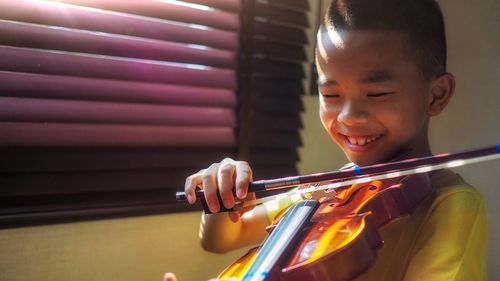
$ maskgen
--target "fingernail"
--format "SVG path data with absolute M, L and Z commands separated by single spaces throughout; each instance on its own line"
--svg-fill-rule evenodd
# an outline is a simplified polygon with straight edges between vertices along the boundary
M 245 196 L 245 192 L 243 190 L 239 189 L 238 188 L 237 193 L 238 198 L 243 199 Z
M 217 203 L 213 201 L 209 202 L 207 202 L 209 206 L 209 208 L 212 213 L 216 213 L 219 212 L 219 207 Z
M 233 206 L 231 206 L 231 201 L 229 200 L 225 200 L 223 201 L 224 203 L 225 208 L 229 209 Z
M 193 199 L 191 195 L 191 194 L 188 193 L 187 195 L 187 199 L 190 204 L 194 203 L 193 202 Z

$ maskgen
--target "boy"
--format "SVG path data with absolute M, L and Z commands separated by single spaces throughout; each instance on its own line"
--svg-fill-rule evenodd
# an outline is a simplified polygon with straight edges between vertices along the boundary
M 353 164 L 362 166 L 385 162 L 395 158 L 411 158 L 431 155 L 427 132 L 430 117 L 438 115 L 445 107 L 453 94 L 455 83 L 453 75 L 446 71 L 446 44 L 442 14 L 435 0 L 334 0 L 329 8 L 318 34 L 316 61 L 319 77 L 320 116 L 325 129 Z M 479 193 L 450 171 L 443 170 L 430 174 L 433 189 L 430 195 L 412 211 L 412 216 L 402 218 L 381 228 L 380 232 L 384 242 L 374 265 L 354 280 L 486 280 L 486 216 L 483 202 Z M 274 214 L 261 205 L 256 207 L 251 217 L 240 213 L 204 215 L 201 224 L 201 241 L 204 248 L 214 252 L 223 252 L 263 241 L 266 234 L 265 228 Z M 194 190 L 198 184 L 203 187 L 209 208 L 215 213 L 220 209 L 215 194 L 220 193 L 225 207 L 231 208 L 235 202 L 230 189 L 235 185 L 238 199 L 247 199 L 248 184 L 252 179 L 252 171 L 246 162 L 225 159 L 187 178 L 185 189 L 190 204 L 196 201 Z

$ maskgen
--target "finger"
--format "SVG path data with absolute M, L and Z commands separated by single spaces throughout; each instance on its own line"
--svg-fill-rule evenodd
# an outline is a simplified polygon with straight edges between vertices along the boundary
M 235 184 L 237 197 L 241 199 L 244 199 L 247 195 L 249 183 L 253 180 L 253 174 L 251 169 L 248 163 L 244 161 L 239 161 L 236 165 L 236 177 Z
M 256 205 L 254 204 L 248 204 L 240 210 L 240 215 L 251 210 L 255 208 Z M 254 200 L 256 199 L 256 195 L 255 192 L 251 192 L 250 194 L 249 192 L 245 199 L 245 201 L 249 201 Z
M 241 211 L 233 211 L 229 212 L 229 217 L 232 222 L 236 222 L 240 219 L 241 215 Z
M 195 194 L 196 187 L 202 183 L 201 179 L 201 175 L 200 173 L 196 173 L 186 178 L 185 184 L 185 188 L 184 188 L 187 199 L 190 204 L 194 204 L 196 201 L 196 192 Z
M 224 206 L 228 209 L 232 208 L 235 203 L 234 196 L 232 191 L 235 171 L 236 168 L 233 162 L 225 162 L 223 161 L 220 166 L 218 170 L 217 179 L 219 192 L 223 201 Z
M 220 164 L 216 163 L 210 166 L 210 167 L 206 169 L 202 176 L 202 184 L 206 201 L 211 212 L 219 212 L 220 208 L 217 197 L 217 184 L 216 180 L 218 168 Z
M 163 280 L 166 281 L 177 281 L 176 277 L 173 273 L 169 272 L 168 272 L 164 274 L 164 276 Z
M 255 208 L 255 204 L 250 203 L 249 205 L 248 202 L 248 201 L 255 200 L 256 198 L 255 192 L 250 192 L 252 193 L 248 193 L 248 194 L 245 199 L 244 199 L 246 203 L 243 205 L 245 206 L 234 211 L 229 212 L 229 218 L 232 220 L 230 221 L 236 222 L 240 219 L 243 214 L 254 209 Z

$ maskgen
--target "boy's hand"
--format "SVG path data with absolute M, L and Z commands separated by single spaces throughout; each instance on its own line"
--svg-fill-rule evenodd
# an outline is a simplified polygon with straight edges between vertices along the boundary
M 185 183 L 185 191 L 187 199 L 190 204 L 194 204 L 196 200 L 195 190 L 198 185 L 204 190 L 205 198 L 211 212 L 217 213 L 220 209 L 217 197 L 217 192 L 219 192 L 225 208 L 231 208 L 236 204 L 232 190 L 234 185 L 237 198 L 242 199 L 249 199 L 254 198 L 253 194 L 247 198 L 249 183 L 253 180 L 252 175 L 252 171 L 248 163 L 244 161 L 236 161 L 227 157 L 219 163 L 215 163 L 208 167 L 188 177 Z M 237 220 L 241 214 L 240 212 L 231 212 L 230 215 L 233 220 Z

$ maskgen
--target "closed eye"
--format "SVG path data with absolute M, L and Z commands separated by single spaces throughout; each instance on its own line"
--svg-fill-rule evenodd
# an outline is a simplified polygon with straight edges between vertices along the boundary
M 328 99 L 338 98 L 341 96 L 337 94 L 321 94 L 323 98 L 330 98 Z
M 382 92 L 380 93 L 368 93 L 367 96 L 370 97 L 382 97 L 387 96 L 395 93 L 393 92 Z

